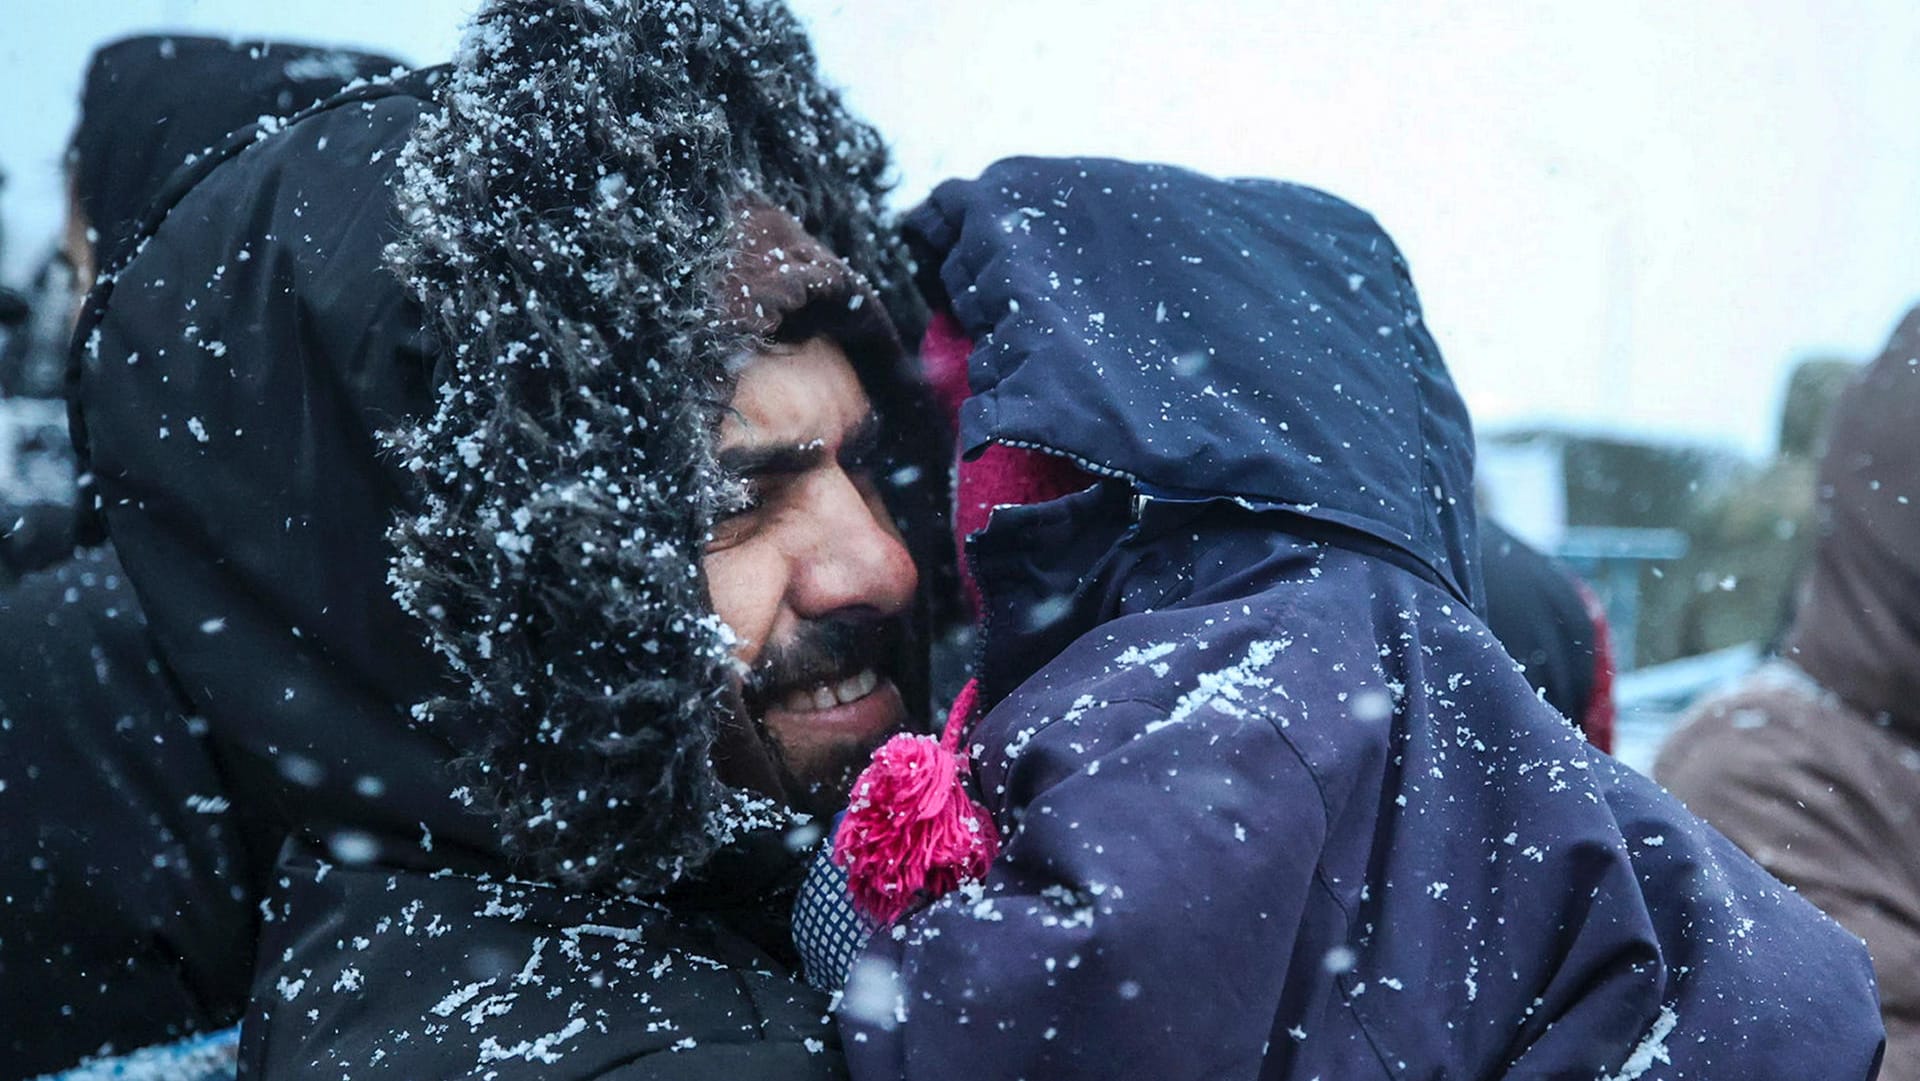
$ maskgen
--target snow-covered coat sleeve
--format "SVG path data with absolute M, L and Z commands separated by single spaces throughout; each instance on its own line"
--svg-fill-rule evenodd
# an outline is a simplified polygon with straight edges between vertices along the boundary
M 1163 665 L 1141 664 L 1102 673 L 1100 641 L 1069 650 L 981 720 L 974 738 L 980 785 L 1006 843 L 981 886 L 949 895 L 876 938 L 853 970 L 841 1007 L 842 1038 L 855 1079 L 1497 1076 L 1610 1078 L 1727 1076 L 1869 1078 L 1881 1041 L 1870 976 L 1860 946 L 1641 777 L 1595 752 L 1532 696 L 1502 655 L 1462 652 L 1488 639 L 1410 623 L 1411 645 L 1375 672 L 1366 643 L 1398 635 L 1357 636 L 1358 605 L 1299 607 L 1266 596 L 1268 613 L 1317 632 L 1275 659 L 1220 618 L 1171 610 L 1107 624 L 1104 643 L 1182 642 Z M 1176 619 L 1210 636 L 1171 633 Z
M 369 867 L 330 867 L 290 850 L 267 901 L 253 996 L 243 1027 L 239 1075 L 249 1081 L 341 1076 L 361 1079 L 467 1078 L 494 1081 L 661 1081 L 672 1079 L 834 1081 L 845 1076 L 823 996 L 797 983 L 724 913 L 570 891 L 529 883 L 444 873 L 393 872 Z
M 1193 1078 L 1252 1075 L 1266 1056 L 1274 1004 L 1289 994 L 1288 963 L 1300 939 L 1326 819 L 1319 787 L 1272 720 L 1251 710 L 1239 717 L 1185 718 L 1155 703 L 1127 701 L 1092 705 L 1022 731 L 1004 782 L 1003 805 L 1017 809 L 1001 857 L 982 886 L 949 895 L 893 932 L 878 935 L 855 967 L 843 1005 L 841 1026 L 855 1077 L 1116 1077 Z

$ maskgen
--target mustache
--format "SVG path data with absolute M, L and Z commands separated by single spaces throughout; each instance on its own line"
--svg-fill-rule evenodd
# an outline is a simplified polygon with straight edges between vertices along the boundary
M 748 704 L 756 715 L 770 702 L 791 691 L 819 686 L 872 667 L 881 677 L 890 679 L 911 636 L 906 619 L 863 620 L 842 618 L 813 621 L 803 624 L 785 641 L 770 644 L 745 680 L 743 689 Z

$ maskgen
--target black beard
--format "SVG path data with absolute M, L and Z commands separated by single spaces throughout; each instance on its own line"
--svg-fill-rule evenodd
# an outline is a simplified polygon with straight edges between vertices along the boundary
M 772 752 L 774 767 L 793 807 L 818 819 L 829 820 L 846 807 L 854 784 L 871 759 L 873 751 L 892 734 L 885 734 L 872 741 L 835 748 L 831 761 L 823 765 L 808 777 L 801 777 L 788 763 L 779 743 L 763 730 L 762 735 Z
M 766 710 L 794 690 L 811 688 L 868 668 L 906 694 L 897 675 L 905 670 L 915 644 L 911 621 L 903 616 L 884 620 L 827 619 L 805 623 L 786 641 L 770 644 L 743 684 L 743 702 L 752 728 L 769 753 L 774 771 L 794 808 L 818 816 L 830 816 L 845 807 L 853 785 L 876 748 L 894 733 L 883 733 L 875 739 L 831 748 L 829 761 L 814 764 L 804 775 L 793 765 L 777 737 L 765 725 Z M 910 706 L 905 728 L 914 723 Z
M 828 683 L 869 667 L 885 679 L 893 679 L 911 630 L 905 618 L 881 620 L 827 619 L 803 623 L 787 641 L 768 644 L 761 658 L 745 679 L 744 693 L 749 712 L 757 718 L 787 693 Z

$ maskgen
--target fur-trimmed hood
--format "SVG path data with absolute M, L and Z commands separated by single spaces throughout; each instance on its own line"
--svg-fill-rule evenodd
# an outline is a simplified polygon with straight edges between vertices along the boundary
M 244 134 L 184 183 L 128 268 L 91 298 L 82 336 L 79 414 L 108 520 L 182 684 L 297 829 L 399 862 L 459 864 L 448 843 L 480 863 L 579 886 L 654 893 L 708 860 L 742 823 L 709 761 L 729 660 L 707 600 L 699 562 L 717 491 L 710 436 L 729 392 L 725 360 L 747 340 L 719 303 L 737 208 L 749 194 L 789 211 L 902 311 L 905 259 L 880 226 L 885 151 L 819 81 L 801 27 L 781 5 L 750 0 L 666 4 L 571 0 L 492 0 L 478 13 L 455 65 L 346 94 L 287 124 Z M 890 355 L 860 372 L 878 409 L 916 432 L 921 396 Z M 897 507 L 937 507 L 939 469 L 905 468 Z M 327 688 L 307 711 L 293 672 Z
M 452 360 L 433 415 L 395 439 L 426 496 L 424 511 L 396 528 L 398 594 L 466 684 L 428 707 L 489 731 L 485 754 L 509 835 L 555 878 L 652 882 L 655 858 L 701 863 L 719 837 L 707 828 L 723 799 L 708 758 L 730 664 L 725 629 L 708 612 L 700 558 L 719 486 L 707 437 L 728 394 L 725 361 L 746 343 L 715 297 L 732 247 L 731 211 L 750 192 L 790 211 L 869 279 L 899 280 L 900 261 L 878 232 L 884 149 L 817 79 L 801 27 L 780 7 L 731 0 L 695 6 L 498 0 L 476 18 L 438 113 L 425 117 L 403 156 L 403 237 L 393 248 L 396 264 L 427 308 Z

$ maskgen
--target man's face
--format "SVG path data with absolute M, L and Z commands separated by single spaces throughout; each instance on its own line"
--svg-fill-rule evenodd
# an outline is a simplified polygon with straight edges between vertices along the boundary
M 787 794 L 803 809 L 826 813 L 840 805 L 871 750 L 906 722 L 904 703 L 892 677 L 908 644 L 906 620 L 918 584 L 917 573 L 870 475 L 879 432 L 870 404 L 842 348 L 817 336 L 795 345 L 771 345 L 740 368 L 736 392 L 719 430 L 718 464 L 743 485 L 744 504 L 717 523 L 704 560 L 713 609 L 738 638 L 733 653 L 749 672 L 742 684 L 745 709 L 773 752 Z

